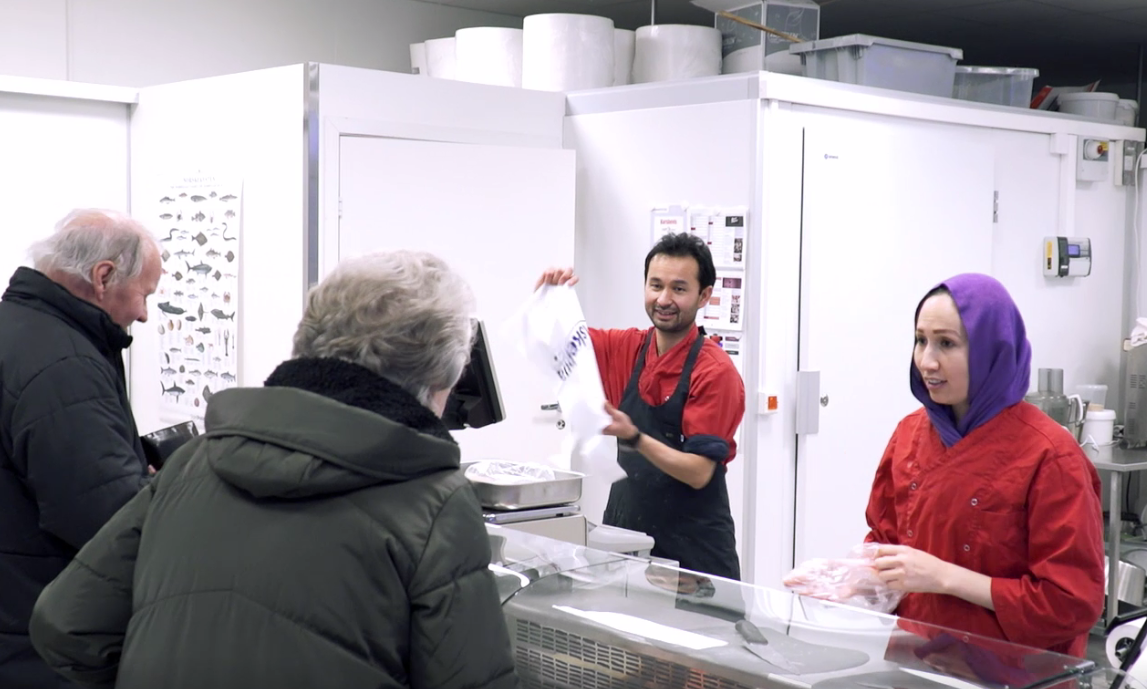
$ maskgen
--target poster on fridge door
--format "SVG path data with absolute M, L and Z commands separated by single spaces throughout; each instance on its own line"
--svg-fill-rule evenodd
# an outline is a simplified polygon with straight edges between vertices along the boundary
M 739 331 L 743 329 L 743 287 L 744 273 L 739 271 L 731 271 L 717 270 L 717 278 L 709 302 L 699 313 L 698 324 L 704 326 L 707 330 L 728 330 Z
M 194 419 L 202 423 L 208 402 L 215 393 L 237 385 L 238 371 L 239 267 L 242 181 L 235 179 L 222 179 L 210 174 L 195 173 L 178 177 L 162 189 L 156 217 L 148 218 L 160 231 L 162 271 L 152 314 L 162 347 L 155 365 L 159 368 L 161 389 L 160 420 L 172 424 Z

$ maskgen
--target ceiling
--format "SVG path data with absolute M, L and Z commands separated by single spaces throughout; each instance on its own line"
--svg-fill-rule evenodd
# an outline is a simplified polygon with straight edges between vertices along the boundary
M 1139 69 L 1139 45 L 1147 46 L 1147 0 L 817 0 L 822 4 L 821 37 L 860 33 L 962 48 L 965 54 L 963 64 L 1033 67 L 1041 69 L 1040 83 L 1052 82 L 1058 85 L 1082 84 L 1099 79 L 1133 97 Z M 433 0 L 442 4 L 521 16 L 550 12 L 588 13 L 611 17 L 619 27 L 633 28 L 650 23 L 651 0 Z M 713 24 L 713 13 L 694 6 L 687 0 L 657 0 L 657 23 Z

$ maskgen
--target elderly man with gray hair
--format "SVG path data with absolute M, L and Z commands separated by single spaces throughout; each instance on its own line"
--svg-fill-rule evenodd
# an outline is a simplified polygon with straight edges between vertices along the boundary
M 58 224 L 55 233 L 30 249 L 35 268 L 18 268 L 0 300 L 0 688 L 61 687 L 60 680 L 37 656 L 27 634 L 32 607 L 44 586 L 60 573 L 76 553 L 145 484 L 148 470 L 128 399 L 122 353 L 132 341 L 125 328 L 147 318 L 146 298 L 156 290 L 161 271 L 158 245 L 140 224 L 125 215 L 109 211 L 85 209 L 72 212 Z
M 31 628 L 36 649 L 62 675 L 90 687 L 196 689 L 412 687 L 416 689 L 511 688 L 517 686 L 507 632 L 489 562 L 491 554 L 479 504 L 460 468 L 460 451 L 439 417 L 467 362 L 473 339 L 473 299 L 466 283 L 441 260 L 427 253 L 392 251 L 344 262 L 311 293 L 294 341 L 294 358 L 278 366 L 262 388 L 222 390 L 209 401 L 205 433 L 177 450 L 154 480 L 78 554 L 74 563 L 44 591 L 35 608 Z

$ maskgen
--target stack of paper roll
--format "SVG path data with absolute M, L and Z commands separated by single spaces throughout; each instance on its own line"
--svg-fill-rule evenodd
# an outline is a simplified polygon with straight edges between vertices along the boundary
M 761 71 L 763 69 L 770 72 L 803 76 L 803 67 L 799 55 L 789 53 L 787 49 L 764 56 L 765 42 L 760 44 L 737 50 L 726 55 L 723 60 L 722 73 L 729 74 Z
M 425 43 L 418 43 L 410 44 L 411 73 L 415 75 L 427 76 L 426 51 Z
M 632 83 L 632 69 L 635 45 L 635 35 L 634 31 L 622 29 L 614 29 L 614 55 L 615 75 L 613 85 L 627 85 Z
M 1122 659 L 1117 652 L 1122 646 L 1129 645 L 1135 638 L 1144 623 L 1143 618 L 1115 627 L 1107 637 L 1105 645 L 1106 656 L 1111 666 L 1117 668 L 1121 665 Z M 1142 657 L 1129 669 L 1129 674 L 1141 683 L 1147 683 L 1147 661 Z
M 571 14 L 539 14 L 525 17 L 523 24 L 523 66 L 522 87 L 529 89 L 552 91 L 570 91 L 609 87 L 615 83 L 614 46 L 614 25 L 611 19 L 591 15 Z
M 412 72 L 440 79 L 454 79 L 468 82 L 560 92 L 717 75 L 721 73 L 721 34 L 716 28 L 690 25 L 658 25 L 641 27 L 636 32 L 615 28 L 612 19 L 585 14 L 538 14 L 525 17 L 522 29 L 495 27 L 460 28 L 453 37 L 433 39 L 410 45 Z
M 721 33 L 716 28 L 690 25 L 656 25 L 640 27 L 637 31 L 633 67 L 633 80 L 635 84 L 720 75 L 722 66 Z
M 425 44 L 427 71 L 429 77 L 444 79 L 456 79 L 456 39 L 452 37 L 427 40 Z
M 492 27 L 458 29 L 455 35 L 456 42 L 455 47 L 457 64 L 456 77 L 459 81 L 503 86 L 520 87 L 522 83 L 523 33 L 522 29 Z

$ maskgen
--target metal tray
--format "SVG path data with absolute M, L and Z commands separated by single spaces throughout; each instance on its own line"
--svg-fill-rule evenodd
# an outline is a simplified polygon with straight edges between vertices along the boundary
M 584 475 L 580 473 L 554 470 L 555 480 L 509 485 L 502 485 L 470 480 L 480 503 L 484 508 L 503 510 L 519 510 L 570 504 L 580 500 Z M 476 461 L 461 464 L 463 472 Z

